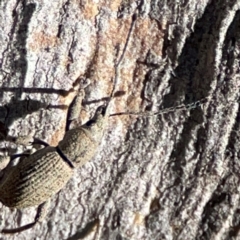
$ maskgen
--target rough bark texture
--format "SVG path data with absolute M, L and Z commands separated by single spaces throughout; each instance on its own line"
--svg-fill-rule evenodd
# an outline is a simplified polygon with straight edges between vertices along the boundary
M 112 100 L 111 113 L 130 111 L 157 111 L 182 104 L 186 105 L 205 98 L 204 105 L 186 110 L 177 110 L 152 117 L 121 116 L 111 117 L 102 142 L 94 159 L 77 171 L 72 179 L 62 191 L 52 199 L 49 215 L 42 223 L 27 231 L 9 236 L 1 235 L 0 239 L 190 239 L 240 239 L 239 147 L 240 127 L 239 91 L 240 83 L 239 65 L 240 39 L 240 0 L 178 0 L 140 0 L 88 0 L 31 0 L 0 0 L 0 64 L 1 104 L 0 108 L 1 134 L 8 127 L 10 136 L 19 136 L 31 134 L 55 146 L 60 141 L 64 133 L 67 109 L 74 96 L 74 92 L 69 91 L 79 78 L 89 78 L 91 83 L 87 88 L 81 118 L 85 121 L 92 116 L 95 110 L 111 92 L 113 86 L 114 66 L 124 47 L 132 21 L 133 14 L 138 8 L 138 14 L 124 59 L 122 63 L 116 88 L 121 94 Z M 0 224 L 2 228 L 11 228 L 31 222 L 34 218 L 35 208 L 21 210 L 11 210 L 1 204 Z M 16 145 L 6 145 L 13 151 Z M 18 147 L 18 152 L 22 151 L 24 147 Z M 8 143 L 2 141 L 2 148 Z

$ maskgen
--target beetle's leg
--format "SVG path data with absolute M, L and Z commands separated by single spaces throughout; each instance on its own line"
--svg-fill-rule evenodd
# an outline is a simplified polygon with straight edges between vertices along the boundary
M 29 156 L 31 154 L 26 152 L 26 153 L 19 154 L 15 154 L 11 156 L 7 155 L 3 156 L 0 156 L 0 183 L 6 178 L 4 177 L 9 175 L 7 174 L 10 174 L 11 170 L 12 172 L 14 168 L 14 164 L 13 163 L 15 158 L 20 158 L 19 162 L 20 161 L 24 158 Z
M 77 93 L 73 100 L 68 109 L 67 118 L 66 124 L 65 131 L 67 131 L 71 128 L 77 127 L 82 125 L 81 121 L 79 118 L 82 108 L 82 103 L 85 96 L 85 89 L 90 83 L 90 79 L 86 78 L 82 79 L 80 79 L 80 83 L 78 82 L 77 81 L 78 87 Z M 76 86 L 75 87 L 76 89 Z
M 37 138 L 33 138 L 33 140 L 32 144 L 34 145 L 35 144 L 39 144 L 44 146 L 45 147 L 49 146 L 50 145 L 46 142 L 42 140 Z
M 48 209 L 50 205 L 50 200 L 49 200 L 38 206 L 38 207 L 34 222 L 18 228 L 10 229 L 3 229 L 1 232 L 5 234 L 12 234 L 24 231 L 31 228 L 36 224 L 39 222 L 43 222 L 41 221 L 46 217 L 48 210 Z
M 33 135 L 29 134 L 31 135 L 26 135 L 17 137 L 13 137 L 8 135 L 6 138 L 6 141 L 12 142 L 16 144 L 17 145 L 21 145 L 25 146 L 30 145 L 33 141 Z
M 2 171 L 5 167 L 6 169 L 6 167 L 9 163 L 11 159 L 7 148 L 2 148 L 1 151 L 2 154 L 3 152 L 3 155 L 0 155 L 0 171 Z
M 67 116 L 66 126 L 65 131 L 67 131 L 71 128 L 72 128 L 83 125 L 82 124 L 80 119 L 79 121 L 79 117 L 82 109 L 82 102 L 85 96 L 85 93 L 83 89 L 81 89 L 77 94 L 70 105 L 69 108 Z
M 32 154 L 32 153 L 31 149 L 29 152 L 29 150 L 19 154 L 14 154 L 10 156 L 6 154 L 5 154 L 2 156 L 0 156 L 0 183 L 4 178 L 4 176 L 6 176 L 10 173 L 8 172 L 13 170 L 13 162 L 16 158 L 20 158 L 19 160 L 20 162 L 23 158 L 27 157 Z M 28 142 L 31 140 L 32 145 L 33 144 L 39 144 L 44 146 L 45 147 L 49 146 L 49 144 L 40 139 L 31 137 L 31 138 L 28 138 Z
M 48 210 L 50 206 L 50 200 L 47 200 L 47 201 L 39 205 L 37 211 L 35 218 L 34 223 L 35 224 L 39 222 L 42 222 L 45 218 L 48 212 Z
M 24 153 L 16 154 L 14 154 L 10 156 L 6 154 L 5 154 L 1 156 L 0 157 L 0 171 L 6 167 L 10 162 L 17 158 L 27 157 L 27 156 L 31 155 L 32 152 L 25 151 Z M 42 146 L 46 147 L 50 145 L 44 141 L 37 138 L 32 138 L 32 142 L 30 143 L 35 144 L 44 145 Z
M 82 106 L 82 102 L 85 96 L 85 93 L 83 89 L 81 89 L 77 94 L 73 100 L 69 107 L 68 114 L 67 113 L 66 129 L 64 130 L 68 131 L 70 129 L 70 125 L 77 125 L 75 124 L 81 125 L 81 123 L 78 119 L 81 111 Z

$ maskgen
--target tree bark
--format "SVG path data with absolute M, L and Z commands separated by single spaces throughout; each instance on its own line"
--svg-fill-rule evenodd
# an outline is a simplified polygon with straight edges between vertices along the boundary
M 239 72 L 240 30 L 240 0 L 192 1 L 131 0 L 93 1 L 77 0 L 56 1 L 0 0 L 0 66 L 1 101 L 0 112 L 0 134 L 4 137 L 8 128 L 8 137 L 32 135 L 56 146 L 64 134 L 68 107 L 75 95 L 73 87 L 85 79 L 89 79 L 80 119 L 85 122 L 93 115 L 96 108 L 107 100 L 114 88 L 115 96 L 110 103 L 110 114 L 122 112 L 143 112 L 148 115 L 154 112 L 162 113 L 154 116 L 120 115 L 109 117 L 102 144 L 98 147 L 96 156 L 75 173 L 72 179 L 60 193 L 53 197 L 47 218 L 29 230 L 11 236 L 1 235 L 0 239 L 202 239 L 240 239 L 239 195 L 239 157 L 240 121 L 239 96 L 240 76 Z M 36 207 L 20 210 L 13 210 L 1 205 L 1 228 L 14 228 L 33 221 Z M 11 154 L 33 148 L 2 141 L 1 148 L 7 148 Z M 118 76 L 115 87 L 116 65 L 126 45 L 126 50 L 118 70 Z

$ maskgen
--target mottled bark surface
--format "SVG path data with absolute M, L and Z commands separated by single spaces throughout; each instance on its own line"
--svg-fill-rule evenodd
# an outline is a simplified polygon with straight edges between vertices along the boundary
M 132 23 L 132 17 L 137 8 L 138 14 L 124 58 L 119 70 L 119 77 L 115 91 L 122 93 L 111 102 L 111 113 L 131 111 L 151 112 L 196 102 L 205 98 L 204 105 L 185 110 L 178 110 L 148 118 L 124 115 L 111 117 L 102 142 L 94 159 L 76 172 L 72 179 L 62 191 L 52 199 L 48 217 L 34 228 L 18 234 L 7 236 L 1 234 L 0 239 L 194 239 L 240 239 L 239 149 L 240 127 L 239 91 L 240 83 L 239 67 L 240 37 L 240 0 L 205 0 L 169 1 L 153 0 L 102 0 L 98 1 L 72 0 L 63 1 L 35 0 L 0 0 L 0 99 L 0 131 L 4 136 L 5 127 L 9 128 L 9 136 L 20 136 L 30 134 L 43 140 L 54 146 L 63 137 L 66 119 L 67 108 L 74 96 L 72 86 L 82 78 L 90 78 L 90 84 L 87 88 L 81 118 L 83 122 L 92 116 L 97 106 L 103 103 L 110 94 L 113 87 L 114 65 L 122 52 Z M 11 210 L 1 204 L 0 224 L 1 228 L 13 228 L 33 221 L 36 208 L 20 210 Z M 15 148 L 19 152 L 27 148 L 1 141 L 1 148 L 6 147 L 13 152 Z

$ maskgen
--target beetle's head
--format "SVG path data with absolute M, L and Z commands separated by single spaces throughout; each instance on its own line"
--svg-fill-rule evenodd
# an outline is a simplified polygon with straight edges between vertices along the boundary
M 92 137 L 96 142 L 100 142 L 103 135 L 104 130 L 106 127 L 108 120 L 107 107 L 104 105 L 102 105 L 98 107 L 92 119 L 91 119 L 82 127 L 86 127 L 91 133 Z

